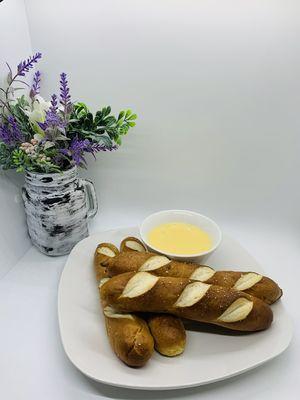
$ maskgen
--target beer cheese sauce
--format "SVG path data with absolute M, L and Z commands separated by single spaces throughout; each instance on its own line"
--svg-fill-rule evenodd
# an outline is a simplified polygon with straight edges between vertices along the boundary
M 212 248 L 212 240 L 208 233 L 196 226 L 191 224 L 179 222 L 172 222 L 159 225 L 151 230 L 148 235 L 148 241 L 150 245 L 163 252 L 172 253 L 178 255 L 189 255 L 196 254 L 208 251 Z

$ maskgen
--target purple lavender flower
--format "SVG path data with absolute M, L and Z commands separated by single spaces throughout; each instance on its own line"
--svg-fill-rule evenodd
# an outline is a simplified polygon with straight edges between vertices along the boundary
M 62 168 L 63 170 L 65 164 L 66 158 L 62 151 L 63 149 L 59 149 L 57 154 L 52 158 L 52 162 L 60 168 Z
M 41 75 L 40 71 L 36 71 L 36 73 L 34 75 L 33 82 L 30 93 L 30 97 L 33 99 L 36 95 L 40 93 L 40 89 Z
M 51 97 L 51 105 L 49 109 L 47 110 L 46 115 L 45 122 L 42 123 L 38 122 L 38 124 L 44 131 L 48 128 L 53 128 L 57 127 L 63 130 L 66 126 L 66 122 L 59 116 L 57 112 L 58 110 L 58 101 L 57 97 L 54 93 Z
M 64 129 L 66 125 L 65 121 L 62 120 L 58 114 L 49 108 L 49 109 L 46 113 L 45 122 L 38 122 L 39 127 L 43 130 L 45 131 L 49 128 L 57 128 Z
M 60 104 L 63 106 L 64 110 L 65 118 L 67 114 L 69 114 L 72 110 L 72 106 L 70 93 L 68 85 L 67 76 L 63 71 L 60 76 Z
M 28 58 L 27 60 L 21 61 L 17 67 L 17 75 L 20 76 L 25 76 L 26 72 L 27 72 L 34 67 L 34 64 L 38 62 L 38 61 L 42 56 L 43 55 L 39 52 L 34 55 Z
M 102 143 L 94 143 L 87 139 L 81 140 L 74 138 L 71 143 L 69 149 L 65 149 L 61 152 L 65 155 L 70 156 L 75 164 L 76 165 L 86 165 L 87 163 L 84 154 L 85 152 L 92 154 L 95 159 L 95 153 L 102 151 L 110 151 L 114 150 L 118 147 L 114 145 L 108 146 Z
M 60 154 L 62 154 L 66 156 L 70 156 L 71 154 L 69 150 L 65 148 L 61 148 L 63 149 L 59 149 Z
M 85 149 L 85 151 L 92 154 L 96 160 L 95 153 L 102 151 L 109 151 L 116 150 L 117 148 L 117 146 L 112 144 L 111 146 L 108 146 L 103 143 L 90 143 L 90 146 Z
M 10 145 L 11 144 L 11 140 L 10 131 L 6 124 L 1 124 L 0 127 L 0 141 L 6 144 L 6 145 Z
M 50 110 L 46 112 L 46 118 L 45 122 L 48 127 L 63 127 L 64 125 L 64 124 L 60 117 L 54 112 L 51 112 Z
M 76 165 L 86 164 L 86 159 L 85 161 L 84 153 L 89 146 L 90 146 L 90 142 L 88 139 L 82 140 L 77 139 L 79 138 L 74 138 L 71 143 L 69 149 L 69 153 L 71 157 L 75 164 Z
M 51 113 L 56 113 L 58 109 L 57 97 L 56 94 L 53 94 L 51 97 L 51 108 L 50 106 L 49 110 Z
M 24 138 L 22 133 L 19 128 L 15 119 L 13 116 L 9 116 L 8 118 L 8 122 L 10 126 L 13 139 L 16 141 L 22 141 Z
M 14 117 L 10 115 L 7 119 L 7 124 L 4 124 L 0 125 L 0 140 L 6 144 L 9 145 L 13 145 L 18 142 L 22 142 L 24 140 L 24 136 L 20 130 Z

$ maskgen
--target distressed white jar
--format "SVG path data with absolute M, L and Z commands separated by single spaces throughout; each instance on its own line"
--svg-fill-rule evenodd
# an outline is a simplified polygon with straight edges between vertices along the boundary
M 28 172 L 25 173 L 25 184 L 22 190 L 22 195 L 24 203 L 27 220 L 28 231 L 32 242 L 42 253 L 53 256 L 65 255 L 69 253 L 76 243 L 88 236 L 88 227 L 87 220 L 95 216 L 97 212 L 97 200 L 93 184 L 89 181 L 78 177 L 77 168 L 75 167 L 61 173 L 53 173 L 49 174 Z

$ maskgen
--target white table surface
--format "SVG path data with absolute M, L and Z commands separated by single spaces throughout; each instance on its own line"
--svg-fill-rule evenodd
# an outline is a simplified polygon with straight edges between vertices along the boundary
M 268 363 L 252 371 L 228 380 L 196 388 L 173 391 L 151 392 L 127 390 L 96 383 L 83 376 L 67 359 L 61 344 L 57 316 L 57 291 L 59 279 L 67 257 L 49 258 L 39 253 L 35 248 L 31 248 L 9 273 L 0 280 L 0 399 L 15 400 L 56 399 L 54 400 L 117 399 L 206 399 L 273 400 L 287 398 L 291 400 L 300 398 L 300 340 L 298 335 L 299 325 L 299 285 L 300 278 L 299 267 L 299 233 L 290 226 L 270 226 L 246 223 L 233 225 L 224 222 L 223 229 L 242 244 L 262 265 L 267 273 L 280 283 L 284 291 L 283 301 L 293 318 L 295 330 L 294 337 L 290 346 L 282 355 Z M 120 219 L 108 215 L 95 220 L 91 227 L 91 232 L 113 228 L 119 225 L 128 226 L 138 222 L 138 217 L 127 216 Z

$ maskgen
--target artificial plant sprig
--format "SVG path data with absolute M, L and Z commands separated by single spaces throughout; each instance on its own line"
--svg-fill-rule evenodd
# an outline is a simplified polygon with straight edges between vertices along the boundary
M 81 137 L 83 139 L 90 139 L 99 142 L 104 142 L 107 144 L 115 142 L 116 144 L 121 145 L 121 137 L 127 133 L 130 127 L 134 127 L 137 116 L 131 110 L 121 111 L 117 118 L 111 114 L 111 106 L 105 107 L 95 113 L 95 117 L 84 103 L 78 103 L 74 105 L 74 109 L 70 119 L 69 130 L 70 134 Z M 102 136 L 106 134 L 109 136 Z
M 75 165 L 82 167 L 87 167 L 86 153 L 95 156 L 99 151 L 115 150 L 121 143 L 121 137 L 126 134 L 131 127 L 135 126 L 136 115 L 130 110 L 121 111 L 117 117 L 111 114 L 111 107 L 104 107 L 93 115 L 84 102 L 72 103 L 66 72 L 60 74 L 59 96 L 53 94 L 50 101 L 46 101 L 40 96 L 41 84 L 41 73 L 36 70 L 31 87 L 22 79 L 35 65 L 41 59 L 40 52 L 19 63 L 14 76 L 9 65 L 8 84 L 7 88 L 0 88 L 4 98 L 0 100 L 0 164 L 4 169 L 15 168 L 19 173 L 28 170 L 38 172 L 61 172 Z M 14 87 L 14 82 L 19 82 L 30 88 L 29 94 L 18 97 L 14 96 Z
M 40 71 L 36 71 L 34 75 L 32 87 L 31 85 L 30 96 L 30 97 L 33 101 L 35 97 L 36 96 L 40 93 L 41 75 Z
M 62 112 L 64 120 L 67 122 L 69 118 L 73 108 L 71 100 L 70 91 L 68 85 L 67 77 L 65 73 L 60 74 L 60 104 L 61 104 L 63 108 Z
M 9 72 L 7 78 L 8 85 L 6 89 L 1 88 L 1 91 L 5 94 L 5 99 L 0 101 L 3 108 L 5 108 L 9 111 L 11 111 L 10 104 L 11 99 L 9 97 L 10 94 L 14 94 L 15 89 L 13 88 L 13 84 L 17 82 L 21 83 L 27 86 L 30 86 L 24 81 L 17 78 L 24 77 L 29 70 L 33 68 L 36 63 L 40 60 L 43 55 L 39 52 L 34 55 L 30 57 L 26 60 L 22 61 L 18 64 L 16 74 L 15 72 L 14 76 L 11 68 L 7 62 L 6 65 L 8 66 Z

